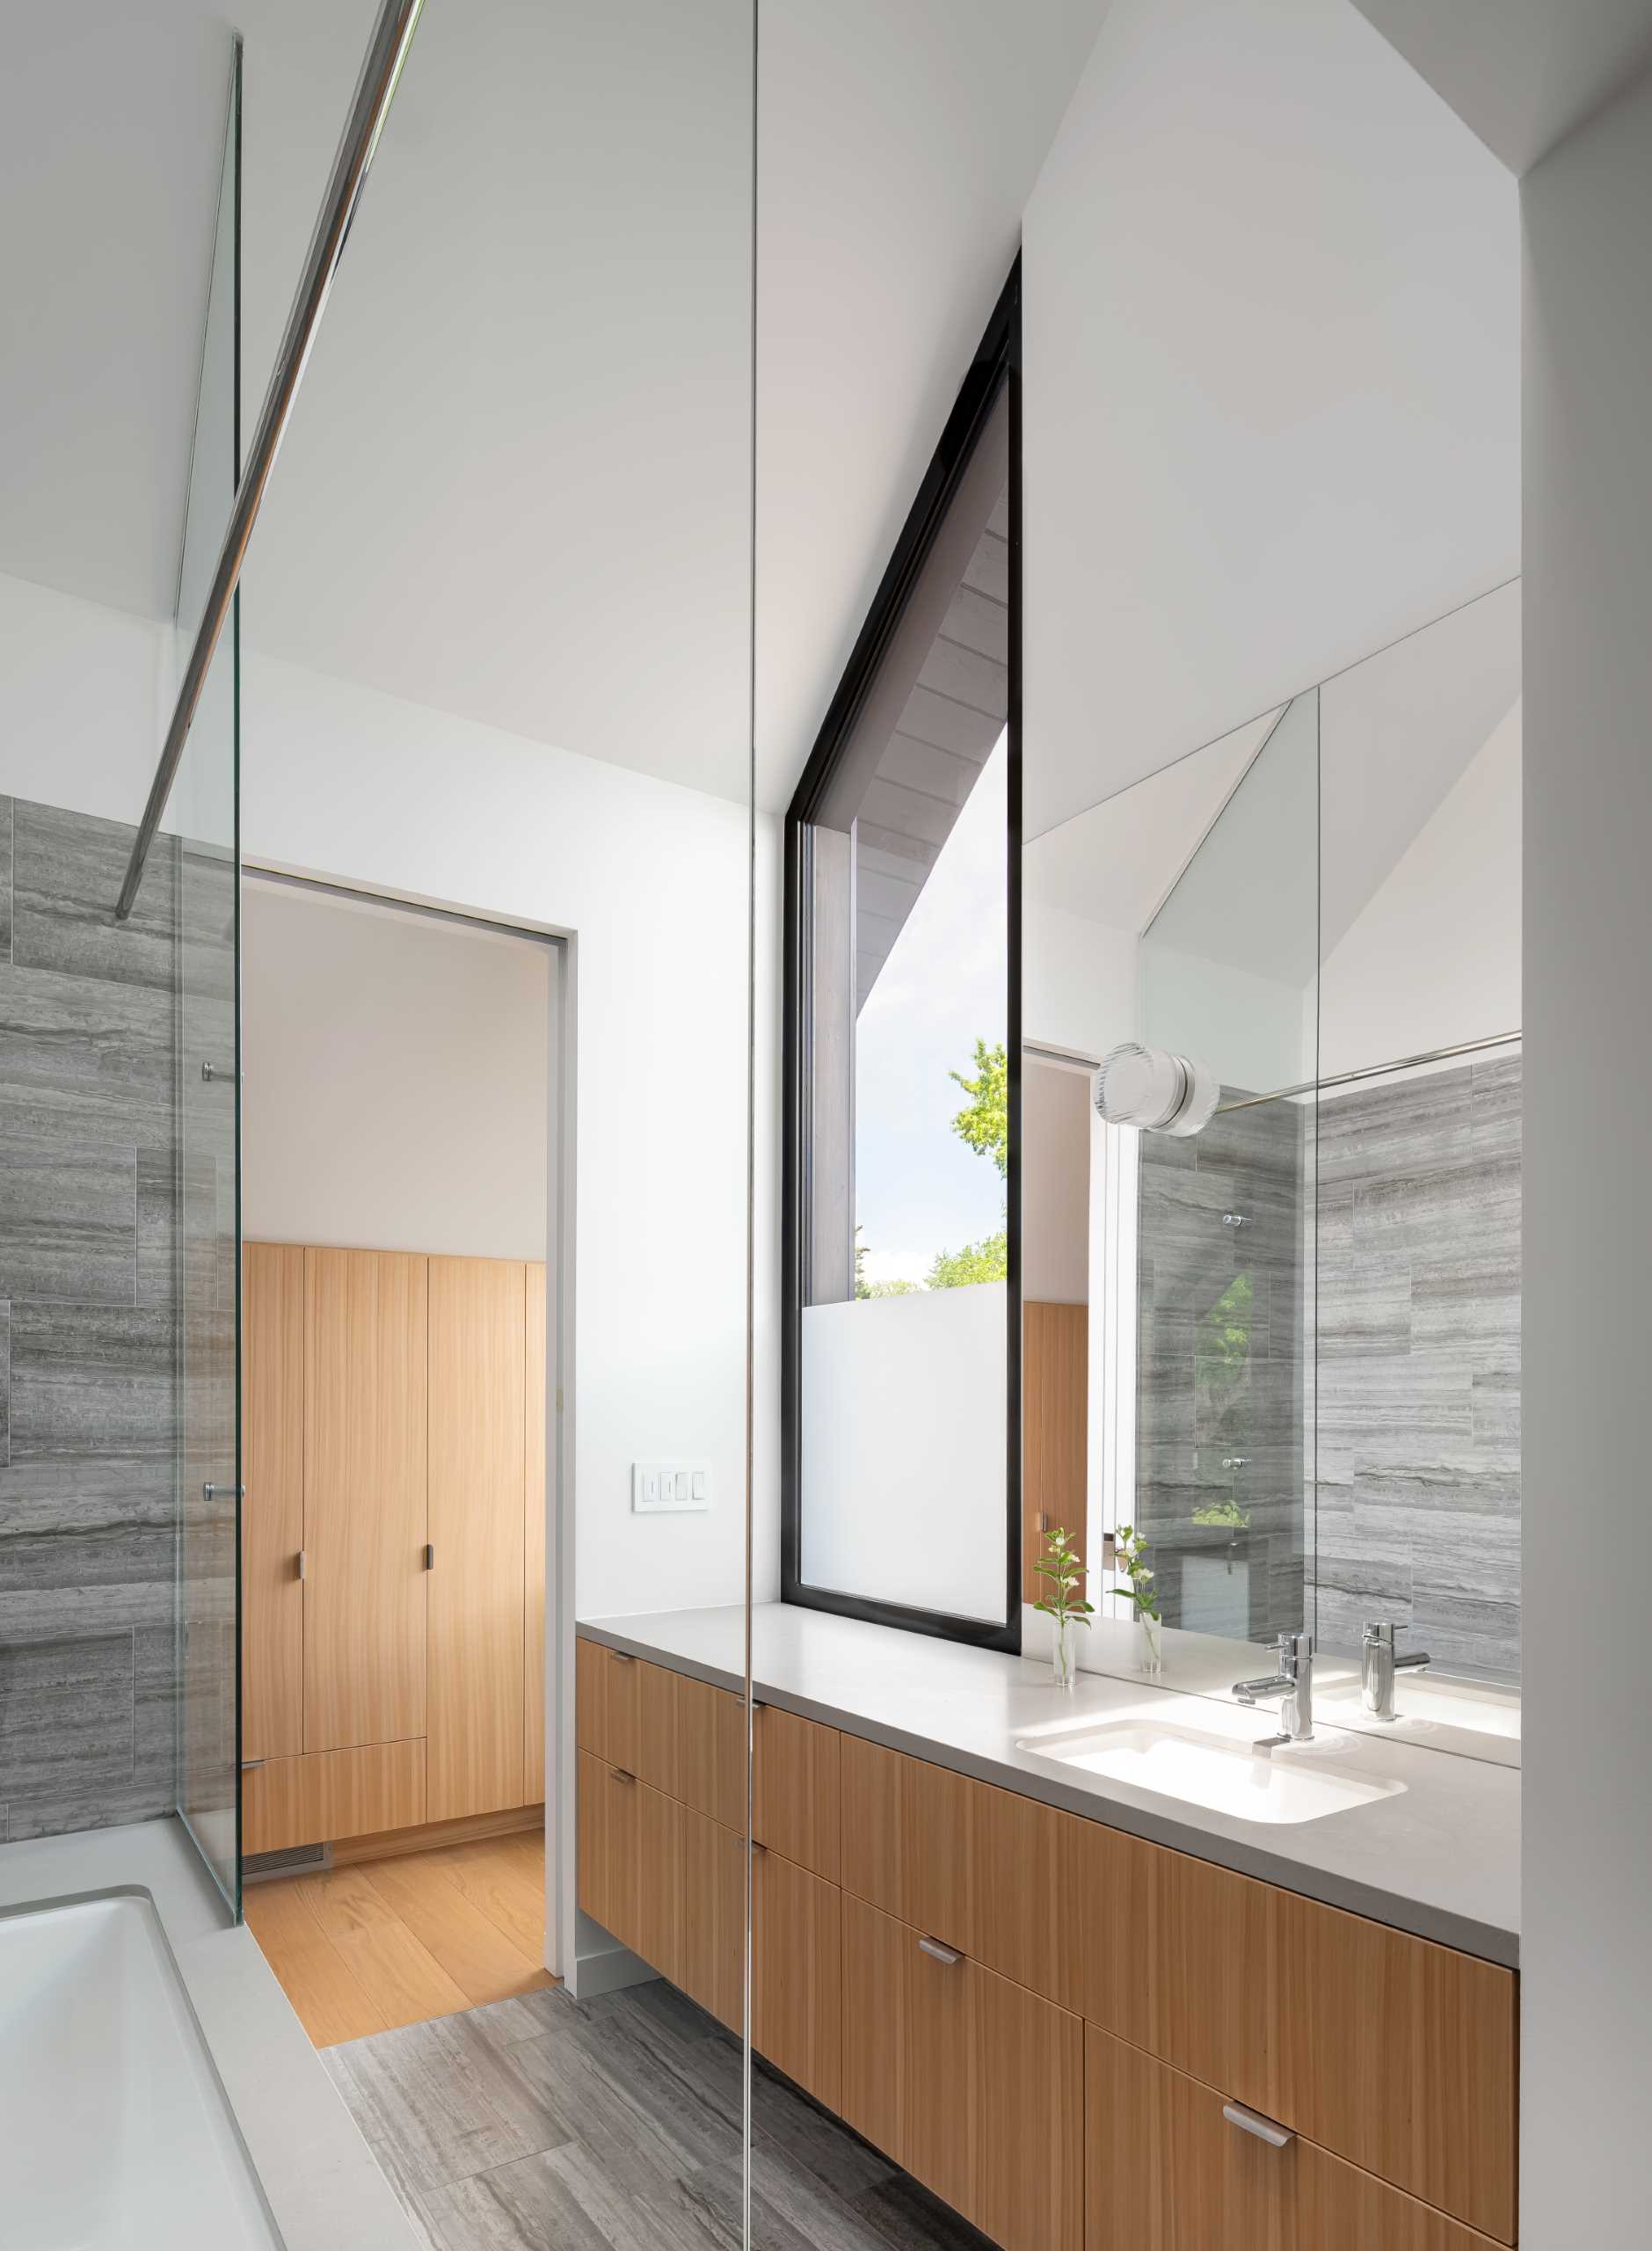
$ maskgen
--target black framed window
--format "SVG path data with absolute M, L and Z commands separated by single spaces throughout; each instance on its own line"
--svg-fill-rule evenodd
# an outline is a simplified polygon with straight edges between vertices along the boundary
M 1020 1647 L 1020 509 L 1019 267 L 1015 270 L 975 355 L 787 814 L 785 873 L 785 1092 L 782 1599 L 999 1650 Z

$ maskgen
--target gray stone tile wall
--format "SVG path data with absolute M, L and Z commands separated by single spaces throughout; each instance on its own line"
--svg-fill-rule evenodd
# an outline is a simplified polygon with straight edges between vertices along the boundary
M 1521 1063 L 1517 1053 L 1321 1101 L 1319 1124 L 1319 1399 L 1314 1573 L 1319 1641 L 1327 1648 L 1356 1649 L 1363 1618 L 1388 1616 L 1408 1629 L 1402 1645 L 1426 1649 L 1438 1660 L 1510 1679 L 1519 1675 L 1521 1219 Z
M 158 843 L 131 924 L 117 929 L 109 917 L 133 835 L 128 827 L 0 798 L 0 1805 L 11 1839 L 160 1815 L 175 1804 L 176 1318 L 174 1314 L 176 863 L 172 846 Z
M 1144 1134 L 1140 1142 L 1136 1524 L 1150 1544 L 1166 1623 L 1262 1640 L 1303 1624 L 1304 1433 L 1308 1424 L 1304 1226 L 1313 1149 L 1304 1111 L 1286 1102 L 1219 1112 L 1194 1140 Z M 1229 1526 L 1208 1518 L 1227 1504 L 1241 1520 Z

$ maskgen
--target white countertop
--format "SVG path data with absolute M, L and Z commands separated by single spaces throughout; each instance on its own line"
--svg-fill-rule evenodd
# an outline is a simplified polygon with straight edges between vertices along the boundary
M 0 1846 L 0 1907 L 42 1905 L 67 1897 L 136 1887 L 151 1898 L 287 2251 L 418 2251 L 417 2240 L 397 2200 L 248 1928 L 234 1926 L 180 1822 L 168 1819 Z
M 1150 1716 L 1210 1729 L 1215 1699 L 1141 1679 L 1081 1672 L 1070 1692 L 1054 1687 L 1046 1659 L 1009 1657 L 788 1604 L 761 1604 L 753 1614 L 753 1673 L 757 1699 L 1413 1933 L 1514 1968 L 1519 1961 L 1519 1771 L 1343 1729 L 1317 1725 L 1314 1742 L 1283 1755 L 1333 1759 L 1340 1772 L 1405 1784 L 1402 1793 L 1307 1822 L 1267 1826 L 1048 1762 L 1018 1747 L 1018 1740 L 1052 1724 Z M 744 1613 L 735 1606 L 581 1621 L 578 1630 L 608 1645 L 738 1690 L 744 1679 Z M 1254 1671 L 1267 1671 L 1267 1651 L 1253 1650 Z M 1267 1730 L 1267 1708 L 1245 1716 Z

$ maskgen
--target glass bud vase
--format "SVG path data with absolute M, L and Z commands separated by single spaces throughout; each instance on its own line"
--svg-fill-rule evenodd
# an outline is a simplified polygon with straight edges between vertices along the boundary
M 1073 1684 L 1075 1667 L 1075 1631 L 1073 1621 L 1058 1615 L 1052 1621 L 1052 1679 L 1056 1687 L 1070 1689 Z
M 1139 1667 L 1144 1672 L 1157 1673 L 1161 1667 L 1161 1620 L 1138 1609 L 1137 1622 Z

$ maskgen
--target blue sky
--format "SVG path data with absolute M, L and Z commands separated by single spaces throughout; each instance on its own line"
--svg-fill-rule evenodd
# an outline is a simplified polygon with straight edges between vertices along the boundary
M 991 1161 L 972 1152 L 952 1133 L 950 1120 L 966 1099 L 948 1072 L 972 1070 L 974 1039 L 1003 1042 L 1007 1017 L 1006 756 L 1001 736 L 859 1017 L 856 1055 L 856 1197 L 868 1280 L 922 1279 L 936 1253 L 991 1234 L 1002 1224 L 1002 1188 Z

